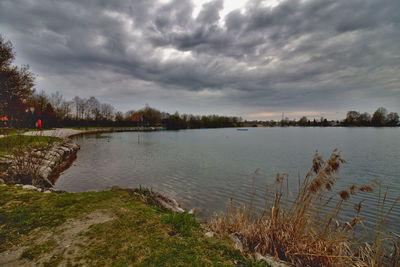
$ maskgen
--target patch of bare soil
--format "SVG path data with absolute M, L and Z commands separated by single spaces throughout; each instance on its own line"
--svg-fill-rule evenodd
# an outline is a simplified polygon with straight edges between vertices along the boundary
M 111 215 L 100 211 L 95 211 L 87 215 L 83 218 L 69 220 L 61 226 L 54 229 L 40 233 L 31 233 L 28 239 L 31 240 L 30 244 L 20 247 L 14 247 L 4 252 L 0 253 L 0 266 L 38 266 L 50 261 L 57 262 L 61 266 L 66 266 L 68 262 L 76 264 L 80 262 L 74 262 L 74 259 L 78 256 L 82 255 L 82 248 L 85 244 L 85 239 L 82 234 L 88 231 L 91 226 L 108 222 L 114 219 Z

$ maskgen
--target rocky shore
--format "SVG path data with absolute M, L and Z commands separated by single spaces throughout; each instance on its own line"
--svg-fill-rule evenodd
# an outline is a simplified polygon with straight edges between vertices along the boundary
M 80 148 L 78 144 L 74 143 L 69 137 L 76 135 L 85 134 L 107 132 L 134 131 L 157 131 L 156 127 L 134 127 L 128 128 L 105 128 L 82 130 L 63 128 L 41 132 L 35 131 L 23 133 L 24 135 L 35 136 L 47 136 L 63 138 L 63 142 L 56 142 L 52 145 L 46 148 L 29 150 L 21 155 L 7 155 L 0 158 L 0 163 L 6 171 L 0 174 L 0 184 L 12 184 L 23 189 L 34 190 L 40 192 L 48 193 L 52 192 L 61 193 L 65 191 L 54 188 L 54 184 L 60 173 L 71 165 L 76 158 L 76 154 Z M 146 189 L 124 189 L 114 186 L 111 190 L 118 189 L 128 191 L 136 195 L 142 195 L 143 201 L 174 212 L 184 212 L 179 203 L 174 199 L 165 196 L 159 193 Z
M 27 151 L 22 154 L 16 154 L 6 155 L 0 158 L 0 164 L 5 166 L 6 172 L 1 175 L 6 182 L 12 182 L 17 184 L 21 184 L 35 186 L 42 189 L 49 189 L 53 188 L 55 178 L 57 178 L 60 172 L 70 165 L 70 164 L 76 156 L 76 154 L 80 147 L 70 139 L 66 138 L 61 142 L 56 142 L 47 149 L 34 149 Z
M 54 185 L 55 180 L 63 170 L 69 167 L 72 162 L 76 157 L 79 146 L 70 139 L 71 136 L 94 133 L 129 131 L 156 131 L 157 127 L 125 127 L 119 128 L 112 127 L 108 128 L 95 128 L 79 130 L 67 128 L 60 128 L 52 130 L 27 132 L 22 135 L 31 136 L 46 136 L 64 139 L 62 142 L 57 142 L 45 148 L 28 150 L 23 153 L 11 153 L 0 158 L 0 166 L 3 172 L 0 171 L 0 178 L 7 182 L 11 182 L 15 184 L 32 185 L 38 188 L 45 189 L 52 189 Z

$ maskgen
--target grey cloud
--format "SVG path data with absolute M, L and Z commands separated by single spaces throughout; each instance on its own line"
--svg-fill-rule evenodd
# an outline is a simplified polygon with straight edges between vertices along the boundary
M 214 97 L 222 104 L 230 103 L 238 108 L 253 105 L 261 109 L 269 106 L 299 108 L 306 106 L 325 107 L 334 107 L 333 100 L 348 103 L 355 103 L 354 94 L 365 103 L 373 103 L 378 93 L 389 108 L 400 98 L 399 88 L 400 48 L 400 2 L 396 0 L 342 0 L 332 1 L 318 0 L 302 1 L 286 0 L 273 8 L 261 6 L 261 1 L 249 1 L 245 10 L 234 10 L 223 19 L 220 14 L 224 4 L 222 0 L 211 1 L 203 5 L 198 17 L 193 17 L 194 5 L 191 0 L 173 0 L 167 3 L 148 1 L 113 1 L 97 0 L 56 2 L 48 0 L 29 1 L 19 0 L 2 0 L 0 4 L 0 32 L 13 41 L 18 50 L 18 57 L 31 65 L 43 79 L 51 79 L 56 84 L 65 75 L 81 82 L 79 86 L 91 82 L 85 75 L 95 78 L 95 73 L 107 72 L 107 76 L 97 78 L 112 80 L 113 99 L 125 96 L 130 89 L 133 95 L 144 87 L 139 81 L 151 83 L 155 91 L 196 93 L 205 89 L 222 93 Z M 174 54 L 168 58 L 164 49 L 173 50 L 177 53 L 191 53 L 180 57 Z M 99 91 L 103 92 L 108 83 L 96 83 Z M 62 86 L 72 89 L 63 78 Z M 119 82 L 121 75 L 127 78 Z M 42 84 L 50 86 L 48 81 Z

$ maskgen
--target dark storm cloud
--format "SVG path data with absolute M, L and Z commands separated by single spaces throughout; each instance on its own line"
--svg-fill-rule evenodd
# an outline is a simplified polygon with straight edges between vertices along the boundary
M 173 95 L 179 92 L 187 92 L 202 97 L 201 92 L 207 92 L 222 105 L 229 103 L 238 108 L 248 106 L 254 107 L 254 111 L 270 108 L 277 109 L 313 109 L 329 110 L 352 107 L 357 108 L 375 107 L 382 105 L 394 109 L 400 98 L 400 0 L 336 0 L 282 1 L 273 8 L 263 5 L 262 1 L 249 1 L 243 10 L 234 10 L 225 17 L 220 16 L 225 4 L 222 0 L 210 1 L 202 6 L 197 16 L 192 16 L 196 6 L 189 0 L 173 0 L 165 3 L 144 0 L 140 1 L 125 1 L 88 0 L 84 1 L 18 0 L 1 0 L 0 5 L 0 32 L 14 42 L 21 62 L 30 64 L 42 79 L 41 85 L 56 87 L 60 91 L 73 94 L 83 88 L 91 88 L 90 94 L 112 95 L 112 99 L 125 98 L 130 91 L 133 96 L 143 94 L 143 83 L 151 83 L 148 98 L 165 97 L 164 91 Z M 65 81 L 68 76 L 71 82 Z

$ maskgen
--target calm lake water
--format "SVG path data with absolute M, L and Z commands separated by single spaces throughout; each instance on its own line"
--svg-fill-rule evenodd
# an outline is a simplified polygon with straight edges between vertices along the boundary
M 73 192 L 80 192 L 93 189 L 102 190 L 114 185 L 125 187 L 136 187 L 140 185 L 152 188 L 178 200 L 187 208 L 198 207 L 202 212 L 198 215 L 203 219 L 208 218 L 213 212 L 225 211 L 230 198 L 240 202 L 248 202 L 251 197 L 251 180 L 255 176 L 256 198 L 256 207 L 261 210 L 264 205 L 264 200 L 266 184 L 273 190 L 276 173 L 288 173 L 293 193 L 299 176 L 303 178 L 311 167 L 312 159 L 316 148 L 326 160 L 335 148 L 340 149 L 342 157 L 348 162 L 340 169 L 336 191 L 346 188 L 351 184 L 362 185 L 379 178 L 389 189 L 388 203 L 392 203 L 400 194 L 400 128 L 287 128 L 251 128 L 247 131 L 238 131 L 234 128 L 147 132 L 126 132 L 86 135 L 73 138 L 82 147 L 73 165 L 60 176 L 56 183 L 57 188 Z M 376 194 L 359 193 L 353 200 L 366 199 L 363 203 L 363 218 L 370 223 L 375 219 L 376 203 Z M 391 226 L 400 222 L 400 210 L 398 206 L 391 214 Z M 350 207 L 344 217 L 351 217 L 354 213 Z M 253 174 L 259 168 L 258 176 Z

